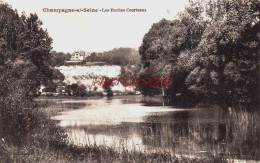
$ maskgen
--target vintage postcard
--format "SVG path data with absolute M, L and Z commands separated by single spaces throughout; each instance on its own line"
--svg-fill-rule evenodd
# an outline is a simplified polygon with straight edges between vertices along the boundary
M 143 163 L 148 162 L 201 163 L 251 163 L 260 162 L 260 109 L 259 104 L 260 56 L 260 2 L 256 0 L 0 0 L 0 163 L 68 163 L 73 162 L 96 163 Z

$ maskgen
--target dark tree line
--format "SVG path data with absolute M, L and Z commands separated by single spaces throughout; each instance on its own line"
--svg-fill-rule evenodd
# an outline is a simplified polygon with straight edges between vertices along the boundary
M 26 15 L 24 12 L 21 16 L 7 4 L 0 4 L 0 137 L 6 141 L 13 141 L 17 144 L 23 143 L 28 133 L 33 132 L 39 128 L 41 121 L 36 115 L 35 108 L 32 98 L 35 97 L 40 85 L 44 85 L 54 81 L 52 80 L 63 78 L 63 75 L 57 70 L 50 66 L 51 58 L 52 40 L 47 31 L 42 28 L 42 23 L 35 14 Z
M 253 0 L 213 0 L 209 1 L 200 1 L 194 2 L 190 1 L 190 5 L 186 7 L 185 11 L 179 14 L 179 18 L 171 21 L 163 19 L 159 22 L 154 24 L 149 31 L 143 38 L 143 42 L 139 50 L 142 62 L 142 68 L 140 72 L 140 77 L 151 76 L 171 76 L 172 82 L 170 86 L 166 88 L 141 87 L 142 94 L 161 94 L 165 91 L 166 95 L 173 101 L 177 103 L 191 103 L 202 102 L 217 103 L 225 105 L 249 104 L 257 104 L 259 97 L 259 69 L 258 65 L 259 59 L 259 43 L 260 35 L 259 16 L 260 2 Z
M 130 65 L 135 64 L 139 62 L 139 55 L 137 50 L 130 48 L 115 48 L 115 49 L 108 51 L 100 53 L 91 53 L 91 55 L 85 59 L 89 62 L 106 62 L 107 64 L 124 66 L 130 64 Z
M 66 61 L 69 61 L 71 57 L 71 54 L 69 53 L 60 52 L 52 51 L 51 54 L 51 62 L 50 62 L 53 67 L 58 66 L 56 67 L 63 66 L 64 66 Z

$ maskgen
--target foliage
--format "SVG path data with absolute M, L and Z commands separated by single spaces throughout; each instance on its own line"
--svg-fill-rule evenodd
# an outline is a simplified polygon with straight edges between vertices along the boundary
M 8 5 L 2 4 L 0 6 L 1 10 L 0 11 L 0 55 L 1 60 L 0 64 L 1 76 L 0 80 L 1 90 L 1 97 L 5 97 L 14 92 L 7 90 L 11 89 L 15 84 L 26 96 L 35 89 L 37 89 L 40 85 L 56 78 L 53 68 L 49 66 L 50 59 L 50 54 L 52 39 L 48 35 L 47 31 L 46 31 L 41 28 L 42 22 L 38 18 L 37 14 L 30 14 L 30 16 L 27 16 L 23 13 L 20 17 L 17 12 L 13 10 Z
M 105 79 L 105 83 L 103 84 L 103 88 L 104 90 L 107 94 L 107 96 L 113 96 L 113 92 L 111 88 L 113 85 L 113 83 L 110 84 L 110 82 L 113 82 L 111 81 L 112 79 L 107 78 L 109 77 L 104 77 Z
M 100 53 L 91 53 L 90 55 L 86 60 L 90 62 L 106 62 L 107 64 L 124 66 L 125 65 L 129 64 L 132 65 L 137 63 L 138 61 L 139 63 L 139 56 L 138 52 L 134 49 L 130 48 L 115 48 L 115 49 L 108 51 Z
M 69 95 L 78 96 L 82 97 L 87 96 L 87 94 L 86 87 L 83 85 L 74 84 L 66 86 L 66 91 L 68 94 Z
M 170 86 L 166 90 L 166 95 L 175 101 L 189 101 L 193 103 L 201 101 L 207 102 L 214 97 L 216 103 L 225 105 L 248 104 L 253 104 L 257 103 L 259 91 L 259 71 L 258 67 L 259 57 L 259 40 L 260 36 L 259 29 L 259 11 L 260 3 L 253 0 L 242 1 L 228 0 L 214 0 L 212 1 L 198 1 L 194 2 L 190 1 L 190 5 L 180 14 L 178 19 L 170 21 L 164 19 L 152 26 L 148 33 L 144 36 L 142 46 L 138 49 L 142 59 L 143 70 L 141 72 L 141 76 L 155 74 L 159 76 L 170 75 L 173 81 Z M 168 65 L 172 68 L 168 74 L 163 71 Z M 147 89 L 146 95 L 154 90 Z
M 65 62 L 69 60 L 70 60 L 71 56 L 71 55 L 70 53 L 66 53 L 53 51 L 51 53 L 51 64 L 53 67 L 57 67 L 65 65 Z
M 20 145 L 26 142 L 29 137 L 35 134 L 37 129 L 42 129 L 42 122 L 36 109 L 35 104 L 32 100 L 38 92 L 40 85 L 49 83 L 56 79 L 62 79 L 63 77 L 61 73 L 54 70 L 54 68 L 50 67 L 51 55 L 50 55 L 52 39 L 48 35 L 47 31 L 42 29 L 42 23 L 36 14 L 30 14 L 28 17 L 24 12 L 20 17 L 16 11 L 6 4 L 0 4 L 0 85 L 0 138 L 9 143 L 13 142 L 16 145 Z

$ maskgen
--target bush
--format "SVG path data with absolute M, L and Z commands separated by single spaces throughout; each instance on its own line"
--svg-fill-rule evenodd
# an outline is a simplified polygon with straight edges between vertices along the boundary
M 66 88 L 66 93 L 69 95 L 78 96 L 82 97 L 87 96 L 87 94 L 86 87 L 82 85 L 74 84 L 70 85 L 69 84 Z

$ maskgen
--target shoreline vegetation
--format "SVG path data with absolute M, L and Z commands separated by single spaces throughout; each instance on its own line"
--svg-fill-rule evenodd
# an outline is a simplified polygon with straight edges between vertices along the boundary
M 15 144 L 10 144 L 4 139 L 0 140 L 0 157 L 2 162 L 76 162 L 141 162 L 167 162 L 190 163 L 198 163 L 202 162 L 209 163 L 225 163 L 245 161 L 259 161 L 260 159 L 257 155 L 260 151 L 245 151 L 244 152 L 251 155 L 214 155 L 210 153 L 206 153 L 202 152 L 200 156 L 195 156 L 187 154 L 175 152 L 168 150 L 155 149 L 153 152 L 144 151 L 136 148 L 130 150 L 123 144 L 119 149 L 114 147 L 93 145 L 88 144 L 83 146 L 80 146 L 69 143 L 68 138 L 64 131 L 56 125 L 54 121 L 50 121 L 50 117 L 57 115 L 61 112 L 68 110 L 62 110 L 64 107 L 59 107 L 60 109 L 52 110 L 54 109 L 46 110 L 46 106 L 52 101 L 41 100 L 41 97 L 38 101 L 38 110 L 36 114 L 38 120 L 41 125 L 36 127 L 39 127 L 35 133 L 31 133 L 34 137 L 28 137 L 18 146 Z M 252 117 L 249 115 L 244 115 L 243 110 L 233 109 L 230 118 L 230 122 L 237 124 L 242 123 L 246 124 L 248 119 L 244 117 L 248 117 L 250 121 L 255 123 L 249 123 L 253 125 L 257 125 L 257 116 Z M 156 103 L 159 99 L 149 99 L 145 98 L 145 100 L 151 100 Z M 90 99 L 88 98 L 80 97 L 77 99 Z M 246 127 L 253 130 L 254 126 Z M 211 109 L 218 109 L 211 105 Z M 246 132 L 241 128 L 241 132 Z M 61 99 L 59 98 L 55 98 L 54 100 Z M 98 97 L 91 97 L 94 99 Z M 52 98 L 47 98 L 52 100 Z M 199 109 L 201 106 L 198 106 Z M 256 127 L 256 129 L 260 127 Z
M 130 48 L 114 49 L 108 52 L 91 54 L 87 60 L 91 62 L 108 62 L 112 64 L 122 66 L 121 77 L 135 77 L 146 78 L 155 75 L 161 77 L 170 76 L 174 81 L 168 86 L 155 87 L 151 86 L 135 88 L 143 95 L 166 97 L 170 104 L 176 106 L 195 105 L 219 105 L 229 109 L 230 111 L 228 124 L 235 124 L 235 130 L 245 138 L 252 137 L 252 139 L 240 139 L 235 142 L 240 144 L 238 149 L 233 149 L 236 155 L 214 154 L 208 153 L 201 157 L 186 156 L 166 151 L 158 150 L 153 153 L 143 152 L 136 150 L 132 151 L 123 146 L 120 150 L 110 147 L 93 145 L 82 147 L 69 144 L 68 136 L 63 129 L 49 118 L 63 110 L 48 110 L 44 107 L 49 103 L 41 103 L 37 98 L 39 87 L 44 84 L 51 90 L 55 89 L 54 85 L 64 80 L 64 75 L 54 67 L 58 65 L 63 65 L 70 55 L 64 53 L 63 58 L 59 58 L 59 54 L 52 51 L 52 39 L 42 27 L 42 23 L 36 14 L 20 14 L 6 3 L 0 3 L 0 130 L 0 161 L 5 163 L 14 162 L 156 162 L 197 163 L 202 162 L 215 163 L 234 162 L 240 160 L 252 160 L 259 161 L 259 150 L 260 138 L 254 135 L 260 135 L 258 114 L 250 114 L 250 107 L 259 112 L 259 37 L 259 2 L 252 0 L 214 0 L 206 3 L 202 1 L 193 2 L 180 14 L 178 19 L 170 21 L 164 19 L 154 24 L 144 38 L 139 53 Z M 68 86 L 72 92 L 79 96 L 86 96 L 84 85 L 73 85 Z M 112 94 L 110 87 L 103 87 L 108 96 Z M 132 56 L 124 55 L 131 52 Z M 247 144 L 251 145 L 249 149 Z

